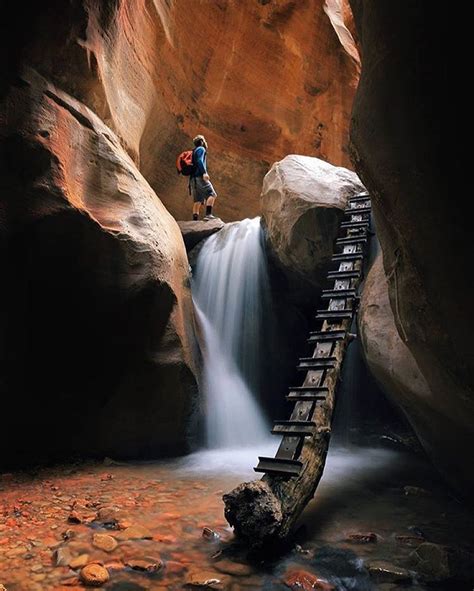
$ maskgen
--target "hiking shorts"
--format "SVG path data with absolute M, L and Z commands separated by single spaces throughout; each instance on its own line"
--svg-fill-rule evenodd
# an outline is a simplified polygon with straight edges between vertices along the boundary
M 193 201 L 196 202 L 202 203 L 209 197 L 213 197 L 217 196 L 217 195 L 211 182 L 207 180 L 204 180 L 202 176 L 197 177 L 192 177 L 190 180 L 191 193 L 193 197 Z

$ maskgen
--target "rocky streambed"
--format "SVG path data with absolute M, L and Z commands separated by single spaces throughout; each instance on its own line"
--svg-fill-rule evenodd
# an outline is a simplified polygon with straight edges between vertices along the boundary
M 221 496 L 243 479 L 252 478 L 251 467 L 259 450 L 201 453 L 179 461 L 142 464 L 118 464 L 113 462 L 78 464 L 0 476 L 0 582 L 9 591 L 71 590 L 90 585 L 116 590 L 224 589 L 229 590 L 341 590 L 472 589 L 473 518 L 442 484 L 425 459 L 410 454 L 386 449 L 332 447 L 325 475 L 314 501 L 308 506 L 292 544 L 281 554 L 250 556 L 237 544 L 223 516 Z

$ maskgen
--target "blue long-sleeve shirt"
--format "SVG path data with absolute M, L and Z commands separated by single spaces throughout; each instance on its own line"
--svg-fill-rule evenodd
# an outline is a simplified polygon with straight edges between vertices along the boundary
M 194 161 L 196 168 L 196 172 L 192 175 L 196 177 L 198 176 L 202 176 L 207 173 L 207 156 L 206 149 L 202 146 L 198 146 L 194 151 Z

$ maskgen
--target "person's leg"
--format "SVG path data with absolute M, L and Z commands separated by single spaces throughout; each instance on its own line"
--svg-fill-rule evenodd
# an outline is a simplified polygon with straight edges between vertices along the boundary
M 207 217 L 212 216 L 212 210 L 215 203 L 216 198 L 216 194 L 215 194 L 211 196 L 209 196 L 206 200 L 206 209 L 205 216 Z
M 201 203 L 200 201 L 196 201 L 193 205 L 193 220 L 195 221 L 199 219 L 199 216 L 201 207 Z

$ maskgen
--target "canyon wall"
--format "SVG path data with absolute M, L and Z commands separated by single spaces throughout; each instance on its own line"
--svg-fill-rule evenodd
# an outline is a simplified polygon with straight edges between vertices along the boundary
M 447 115 L 447 101 L 461 94 L 451 72 L 452 58 L 463 54 L 459 50 L 464 38 L 458 30 L 454 15 L 446 15 L 444 11 L 427 10 L 426 1 L 413 1 L 401 7 L 397 3 L 368 0 L 351 0 L 362 48 L 362 74 L 354 105 L 351 135 L 354 164 L 371 194 L 378 235 L 382 248 L 391 306 L 399 335 L 412 354 L 434 397 L 444 419 L 432 437 L 437 440 L 433 457 L 438 466 L 465 492 L 474 486 L 474 480 L 469 451 L 474 443 L 474 351 L 470 310 L 474 297 L 474 285 L 470 271 L 472 249 L 469 242 L 471 233 L 472 199 L 465 200 L 465 177 L 462 173 L 463 153 L 454 158 L 455 132 L 462 128 L 462 102 Z M 447 31 L 449 39 L 440 44 L 439 30 Z
M 197 383 L 199 352 L 194 336 L 194 316 L 190 292 L 188 263 L 180 229 L 119 143 L 118 138 L 88 108 L 31 70 L 22 72 L 21 84 L 14 84 L 2 102 L 0 140 L 0 249 L 2 276 L 0 295 L 0 394 L 2 401 L 3 439 L 0 468 L 80 456 L 132 458 L 146 458 L 187 452 L 192 446 L 200 414 Z
M 352 21 L 346 0 L 262 0 L 201 2 L 153 0 L 118 0 L 114 1 L 76 0 L 66 4 L 57 0 L 33 12 L 22 57 L 41 74 L 87 105 L 116 133 L 142 173 L 175 218 L 189 219 L 190 203 L 186 179 L 176 175 L 175 163 L 177 154 L 191 146 L 191 137 L 203 132 L 209 140 L 209 168 L 219 196 L 219 214 L 227 221 L 259 215 L 259 194 L 263 177 L 273 162 L 292 152 L 310 154 L 339 165 L 350 166 L 347 146 L 350 112 L 359 72 L 357 47 L 350 31 Z

